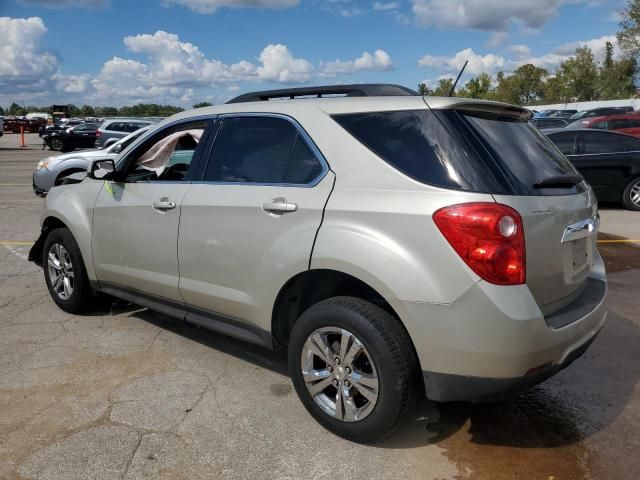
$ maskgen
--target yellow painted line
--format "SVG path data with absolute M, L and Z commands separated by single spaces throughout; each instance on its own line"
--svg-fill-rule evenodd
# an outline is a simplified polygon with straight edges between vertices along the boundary
M 0 245 L 5 246 L 32 246 L 34 242 L 30 242 L 12 241 L 0 241 Z
M 640 239 L 616 239 L 612 240 L 598 240 L 598 243 L 604 243 L 602 244 L 611 243 L 640 243 Z

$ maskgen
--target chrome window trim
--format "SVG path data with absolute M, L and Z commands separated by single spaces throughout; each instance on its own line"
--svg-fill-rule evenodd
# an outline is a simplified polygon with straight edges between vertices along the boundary
M 269 186 L 305 188 L 313 188 L 321 182 L 330 170 L 330 166 L 322 153 L 310 136 L 297 120 L 288 115 L 278 113 L 246 112 L 239 112 L 235 113 L 218 114 L 216 121 L 221 123 L 227 118 L 257 117 L 282 119 L 290 123 L 296 130 L 297 134 L 301 136 L 315 157 L 322 167 L 322 171 L 311 182 L 303 183 L 265 182 L 242 182 L 220 181 L 195 180 L 190 183 L 195 184 L 222 185 L 253 186 Z M 204 176 L 210 161 L 214 161 L 212 156 L 220 129 L 219 127 L 213 140 L 212 148 L 207 159 L 202 176 Z
M 627 153 L 640 153 L 640 150 L 636 150 L 630 151 L 623 150 L 623 151 L 610 152 L 600 153 L 585 153 L 565 155 L 565 156 L 570 157 L 577 157 L 592 156 L 613 155 L 617 155 Z

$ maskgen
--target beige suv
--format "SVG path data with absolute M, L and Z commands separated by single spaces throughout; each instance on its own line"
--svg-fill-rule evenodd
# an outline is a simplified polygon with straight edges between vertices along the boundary
M 94 306 L 96 294 L 111 295 L 186 321 L 269 348 L 287 348 L 293 384 L 305 407 L 325 428 L 354 441 L 370 441 L 388 434 L 410 414 L 413 403 L 421 394 L 438 401 L 485 400 L 522 391 L 566 367 L 592 343 L 605 319 L 606 280 L 602 260 L 596 249 L 598 214 L 594 193 L 554 145 L 528 123 L 530 112 L 515 106 L 467 99 L 422 97 L 398 86 L 360 85 L 275 91 L 244 95 L 224 105 L 180 113 L 153 127 L 113 160 L 95 161 L 84 179 L 75 177 L 50 191 L 42 221 L 42 233 L 30 256 L 44 267 L 45 280 L 55 303 L 73 314 Z

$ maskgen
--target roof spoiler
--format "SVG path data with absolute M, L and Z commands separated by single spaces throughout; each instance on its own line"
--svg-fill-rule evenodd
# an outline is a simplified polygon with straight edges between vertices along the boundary
M 493 102 L 466 102 L 462 101 L 448 106 L 446 108 L 478 113 L 479 114 L 485 113 L 492 116 L 505 117 L 516 120 L 530 120 L 534 113 L 525 108 L 503 103 Z
M 251 102 L 264 101 L 275 99 L 294 99 L 297 97 L 313 97 L 320 98 L 327 96 L 367 97 L 388 96 L 419 96 L 418 92 L 403 86 L 392 84 L 353 84 L 349 85 L 340 85 L 318 86 L 282 89 L 252 92 L 240 95 L 226 102 L 227 104 Z

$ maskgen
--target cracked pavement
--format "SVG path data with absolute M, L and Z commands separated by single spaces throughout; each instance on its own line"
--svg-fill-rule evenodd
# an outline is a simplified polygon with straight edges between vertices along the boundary
M 610 273 L 610 316 L 606 327 L 586 355 L 557 376 L 518 399 L 490 405 L 436 405 L 425 402 L 407 426 L 387 440 L 377 445 L 358 445 L 329 434 L 309 416 L 297 398 L 286 372 L 286 354 L 268 351 L 170 319 L 129 304 L 116 302 L 86 316 L 72 316 L 58 309 L 50 299 L 40 269 L 27 261 L 28 246 L 0 244 L 0 479 L 207 479 L 392 478 L 447 479 L 451 478 L 514 479 L 632 478 L 640 469 L 640 393 L 637 384 L 640 373 L 640 302 L 637 294 L 640 281 L 640 247 L 628 244 L 602 247 Z M 37 160 L 49 154 L 37 148 L 37 136 L 29 136 L 32 147 L 25 150 L 2 150 L 15 136 L 0 138 L 0 242 L 35 240 L 43 201 L 31 193 L 30 173 Z M 616 235 L 640 239 L 639 214 L 612 209 L 603 211 L 603 230 Z M 1 186 L 5 183 L 21 183 L 27 186 Z

